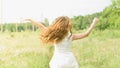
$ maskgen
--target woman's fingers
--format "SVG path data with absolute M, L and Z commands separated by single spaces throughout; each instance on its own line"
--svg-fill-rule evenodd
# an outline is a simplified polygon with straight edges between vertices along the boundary
M 98 22 L 99 20 L 96 16 L 94 19 L 95 22 Z

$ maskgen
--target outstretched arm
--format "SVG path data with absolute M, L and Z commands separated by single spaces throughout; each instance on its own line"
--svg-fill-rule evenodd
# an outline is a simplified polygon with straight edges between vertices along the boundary
M 98 22 L 98 18 L 94 18 L 94 19 L 91 25 L 86 32 L 79 34 L 73 34 L 72 37 L 73 40 L 81 39 L 87 37 L 90 33 L 94 27 L 97 22 Z
M 31 19 L 25 19 L 26 21 L 30 21 L 31 22 L 38 27 L 43 30 L 47 29 L 47 27 L 46 27 L 42 24 L 34 21 Z

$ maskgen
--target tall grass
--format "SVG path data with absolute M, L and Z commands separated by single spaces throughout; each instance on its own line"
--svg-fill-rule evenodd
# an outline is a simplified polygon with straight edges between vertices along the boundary
M 40 43 L 39 36 L 39 32 L 25 32 L 11 33 L 5 32 L 7 33 L 0 33 L 0 68 L 49 68 L 49 62 L 53 54 L 53 46 L 49 45 L 47 46 Z M 120 68 L 120 49 L 120 30 L 106 30 L 104 31 L 94 31 L 86 38 L 75 41 L 73 41 L 71 46 L 71 50 L 74 54 L 79 64 L 79 68 Z

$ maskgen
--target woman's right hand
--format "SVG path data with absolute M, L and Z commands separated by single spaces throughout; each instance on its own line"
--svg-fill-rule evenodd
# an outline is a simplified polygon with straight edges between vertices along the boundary
M 99 20 L 96 16 L 93 20 L 93 23 L 97 23 Z

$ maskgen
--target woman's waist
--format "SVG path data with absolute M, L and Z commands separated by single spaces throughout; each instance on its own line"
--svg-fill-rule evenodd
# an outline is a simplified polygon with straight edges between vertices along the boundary
M 58 53 L 56 52 L 60 53 L 58 52 L 62 53 L 61 52 L 67 53 L 71 52 L 70 49 L 55 49 L 55 51 L 53 52 Z

